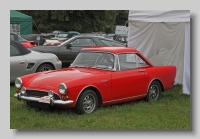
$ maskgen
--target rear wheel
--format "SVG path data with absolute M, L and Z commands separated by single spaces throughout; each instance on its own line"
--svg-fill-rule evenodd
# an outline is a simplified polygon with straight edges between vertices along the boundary
M 159 82 L 158 81 L 154 81 L 150 84 L 146 98 L 146 102 L 147 100 L 149 102 L 158 100 L 160 97 L 161 91 L 161 87 Z
M 98 99 L 96 93 L 92 90 L 85 90 L 81 95 L 79 98 L 75 107 L 75 112 L 78 114 L 92 113 L 93 112 L 96 110 L 98 103 Z
M 43 64 L 40 66 L 39 67 L 36 72 L 40 72 L 52 70 L 55 69 L 49 64 Z

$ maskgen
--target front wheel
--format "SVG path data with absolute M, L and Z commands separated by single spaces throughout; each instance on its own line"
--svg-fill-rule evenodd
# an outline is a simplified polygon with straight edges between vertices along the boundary
M 154 81 L 150 84 L 146 98 L 146 102 L 147 100 L 149 102 L 158 100 L 160 97 L 161 91 L 161 87 L 159 82 L 158 81 Z
M 96 110 L 98 103 L 98 99 L 96 93 L 92 90 L 85 90 L 81 95 L 79 98 L 75 107 L 75 112 L 78 114 L 92 113 L 93 112 Z

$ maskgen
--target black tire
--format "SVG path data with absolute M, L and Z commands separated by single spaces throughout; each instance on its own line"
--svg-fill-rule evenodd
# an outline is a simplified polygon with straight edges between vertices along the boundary
M 36 72 L 41 72 L 45 71 L 54 70 L 54 68 L 49 64 L 43 64 L 39 66 Z
M 149 102 L 158 101 L 156 100 L 160 99 L 161 93 L 161 87 L 159 82 L 158 81 L 154 81 L 150 84 L 147 95 L 145 99 L 145 100 Z
M 80 96 L 75 107 L 75 113 L 80 114 L 92 113 L 93 112 L 97 109 L 98 101 L 98 99 L 96 93 L 92 90 L 85 90 Z

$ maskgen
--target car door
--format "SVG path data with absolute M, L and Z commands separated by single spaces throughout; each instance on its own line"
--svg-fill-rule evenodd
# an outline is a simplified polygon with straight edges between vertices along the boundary
M 18 48 L 12 45 L 10 45 L 10 81 L 14 81 L 17 77 L 21 76 L 25 69 L 26 69 L 27 61 L 21 53 Z
M 82 48 L 83 48 L 96 45 L 92 39 L 87 37 L 83 38 L 76 38 L 69 42 L 68 44 L 71 44 L 71 47 L 69 48 L 66 47 L 67 43 L 65 46 L 61 46 L 61 48 L 59 50 L 59 57 L 62 62 L 67 63 L 72 63 Z
M 133 53 L 134 54 L 122 54 L 118 55 L 118 58 L 119 60 L 117 65 L 118 67 L 116 72 L 113 72 L 112 77 L 112 95 L 113 99 L 118 99 L 128 97 L 136 97 L 142 95 L 144 95 L 145 75 L 145 70 L 140 68 L 140 66 L 139 62 L 141 59 L 138 55 Z

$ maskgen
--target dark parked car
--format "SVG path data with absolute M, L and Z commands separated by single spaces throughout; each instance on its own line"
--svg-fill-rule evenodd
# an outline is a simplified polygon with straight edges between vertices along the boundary
M 82 48 L 93 46 L 124 46 L 122 47 L 126 46 L 122 43 L 112 40 L 108 39 L 104 37 L 97 36 L 81 35 L 77 35 L 67 40 L 59 45 L 55 46 L 38 46 L 33 48 L 29 48 L 32 50 L 47 53 L 53 53 L 58 56 L 58 57 L 62 62 L 63 67 L 67 67 L 73 62 L 75 58 Z

